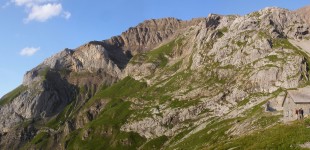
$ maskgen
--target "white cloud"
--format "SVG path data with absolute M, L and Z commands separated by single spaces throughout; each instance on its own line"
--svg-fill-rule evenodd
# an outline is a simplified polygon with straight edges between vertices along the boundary
M 32 6 L 46 3 L 51 2 L 56 2 L 59 0 L 11 0 L 11 2 L 18 6 L 23 6 L 32 7 Z
M 28 23 L 29 21 L 33 21 L 33 20 L 41 22 L 44 22 L 53 17 L 59 16 L 63 10 L 62 9 L 62 5 L 60 4 L 49 4 L 51 3 L 38 6 L 40 5 L 34 5 L 31 9 L 30 13 L 29 13 L 27 18 L 25 19 L 25 23 Z
M 20 53 L 21 56 L 31 56 L 35 54 L 39 49 L 40 51 L 40 47 L 34 48 L 36 47 L 27 47 L 23 49 L 22 49 Z
M 27 22 L 33 21 L 44 22 L 54 17 L 62 17 L 66 19 L 68 19 L 71 17 L 71 13 L 67 11 L 63 10 L 62 4 L 59 1 L 61 0 L 10 0 L 9 4 L 10 3 L 12 3 L 16 5 L 17 6 L 24 7 L 27 13 L 27 18 L 24 19 L 24 23 L 29 23 Z

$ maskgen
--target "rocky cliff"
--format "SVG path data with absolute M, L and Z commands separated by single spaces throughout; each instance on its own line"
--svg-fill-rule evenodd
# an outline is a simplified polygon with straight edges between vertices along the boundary
M 188 21 L 171 18 L 149 20 L 129 29 L 120 35 L 107 40 L 90 42 L 75 49 L 66 49 L 49 58 L 26 74 L 22 85 L 2 98 L 0 105 L 0 130 L 1 134 L 0 145 L 3 149 L 18 149 L 22 147 L 26 149 L 161 149 L 199 149 L 204 148 L 213 149 L 217 147 L 232 148 L 231 143 L 236 142 L 245 135 L 262 131 L 277 126 L 281 119 L 281 106 L 288 90 L 309 85 L 309 51 L 303 43 L 310 43 L 309 25 L 301 15 L 286 9 L 270 7 L 244 16 L 211 14 L 205 18 L 199 18 Z

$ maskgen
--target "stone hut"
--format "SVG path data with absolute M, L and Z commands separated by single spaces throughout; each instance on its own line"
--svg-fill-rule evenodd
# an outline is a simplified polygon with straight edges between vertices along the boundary
M 296 90 L 292 90 L 288 91 L 286 97 L 283 102 L 282 107 L 283 105 L 283 111 L 284 119 L 283 117 L 284 122 L 297 120 L 297 116 L 295 112 L 296 110 L 302 108 L 304 111 L 304 116 L 308 116 L 310 113 L 310 87 L 304 87 L 306 88 L 301 88 Z

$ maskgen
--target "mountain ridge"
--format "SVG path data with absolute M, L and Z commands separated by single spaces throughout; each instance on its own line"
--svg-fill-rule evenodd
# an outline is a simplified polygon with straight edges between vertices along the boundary
M 170 18 L 147 20 L 117 36 L 101 41 L 92 41 L 73 50 L 67 49 L 49 58 L 26 74 L 23 83 L 24 88 L 20 88 L 1 99 L 7 98 L 7 103 L 1 104 L 0 109 L 1 116 L 0 121 L 1 137 L 0 146 L 6 149 L 23 147 L 27 149 L 72 149 L 83 148 L 90 149 L 94 146 L 109 149 L 118 148 L 145 149 L 149 146 L 164 149 L 203 147 L 219 146 L 218 143 L 211 143 L 222 138 L 226 140 L 228 135 L 236 138 L 240 136 L 258 131 L 264 128 L 259 119 L 266 118 L 275 122 L 269 122 L 268 126 L 275 126 L 280 117 L 278 112 L 261 112 L 261 107 L 268 102 L 270 108 L 281 111 L 280 104 L 287 90 L 309 85 L 309 55 L 297 45 L 292 44 L 289 40 L 298 41 L 309 41 L 309 24 L 305 24 L 303 18 L 286 9 L 270 7 L 243 16 L 210 14 L 207 18 L 199 18 L 186 21 Z M 199 143 L 191 143 L 195 136 L 204 136 L 209 140 Z M 13 131 L 10 126 L 16 126 L 18 130 Z M 98 144 L 97 138 L 103 142 Z M 260 124 L 255 126 L 252 122 Z

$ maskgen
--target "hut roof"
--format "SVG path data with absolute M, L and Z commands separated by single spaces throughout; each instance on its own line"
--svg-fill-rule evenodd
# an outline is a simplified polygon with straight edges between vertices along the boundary
M 310 105 L 310 86 L 302 88 L 300 88 L 296 90 L 292 90 L 288 91 L 289 96 L 291 97 L 295 104 L 296 103 L 309 103 Z

